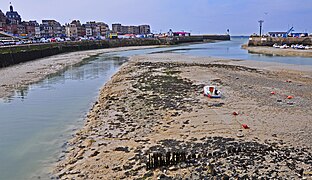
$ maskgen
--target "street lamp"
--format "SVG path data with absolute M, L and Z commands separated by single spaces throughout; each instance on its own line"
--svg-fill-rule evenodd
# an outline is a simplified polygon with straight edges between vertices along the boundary
M 259 20 L 258 23 L 259 21 L 260 29 L 260 38 L 262 34 L 262 25 L 264 21 L 265 20 Z

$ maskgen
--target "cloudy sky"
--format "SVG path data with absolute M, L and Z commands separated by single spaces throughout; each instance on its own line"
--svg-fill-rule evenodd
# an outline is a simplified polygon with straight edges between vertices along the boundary
M 260 30 L 258 20 L 264 19 L 264 31 L 285 31 L 292 26 L 298 32 L 307 32 L 312 33 L 312 0 L 178 0 L 80 0 L 11 0 L 15 10 L 17 10 L 24 20 L 36 20 L 40 22 L 43 19 L 55 19 L 63 24 L 75 19 L 79 19 L 84 23 L 91 20 L 102 21 L 110 25 L 113 23 L 119 23 L 127 25 L 150 24 L 153 32 L 155 33 L 168 31 L 170 28 L 176 31 L 190 31 L 194 34 L 202 33 L 217 34 L 225 33 L 228 28 L 232 35 L 249 35 Z M 0 9 L 5 13 L 9 8 L 9 4 L 10 0 L 6 2 L 2 0 L 0 3 Z

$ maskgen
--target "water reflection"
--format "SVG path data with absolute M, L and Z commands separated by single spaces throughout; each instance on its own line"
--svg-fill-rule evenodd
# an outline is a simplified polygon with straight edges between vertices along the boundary
M 82 125 L 84 117 L 88 110 L 95 100 L 99 91 L 103 84 L 109 80 L 114 73 L 116 73 L 121 64 L 125 62 L 126 58 L 119 58 L 108 56 L 106 57 L 102 56 L 96 58 L 90 59 L 82 63 L 84 65 L 71 66 L 65 71 L 48 77 L 40 82 L 16 91 L 14 95 L 7 100 L 5 104 L 0 102 L 0 112 L 1 116 L 0 121 L 0 179 L 21 179 L 30 178 L 32 173 L 39 174 L 45 171 L 44 167 L 48 167 L 57 160 L 58 156 L 61 152 L 63 143 L 69 139 L 73 130 Z M 49 177 L 45 173 L 42 177 Z

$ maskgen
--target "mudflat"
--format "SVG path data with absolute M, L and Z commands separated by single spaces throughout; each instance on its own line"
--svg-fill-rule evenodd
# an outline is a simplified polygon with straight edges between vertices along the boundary
M 312 178 L 312 134 L 312 66 L 297 66 L 247 61 L 240 61 L 211 58 L 203 58 L 166 53 L 137 56 L 133 57 L 122 67 L 102 89 L 98 100 L 89 112 L 85 121 L 85 126 L 80 129 L 70 141 L 64 156 L 60 161 L 54 171 L 54 177 L 62 179 L 185 179 L 203 179 L 208 178 L 226 179 L 230 177 L 243 178 L 269 178 L 296 179 L 304 177 Z M 203 89 L 204 85 L 215 85 L 222 91 L 222 99 L 210 99 L 203 95 Z

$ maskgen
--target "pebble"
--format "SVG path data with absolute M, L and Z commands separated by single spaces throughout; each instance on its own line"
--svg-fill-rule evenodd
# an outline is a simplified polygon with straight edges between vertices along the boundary
M 242 133 L 237 133 L 237 137 L 242 138 L 240 137 L 244 137 L 244 134 Z

